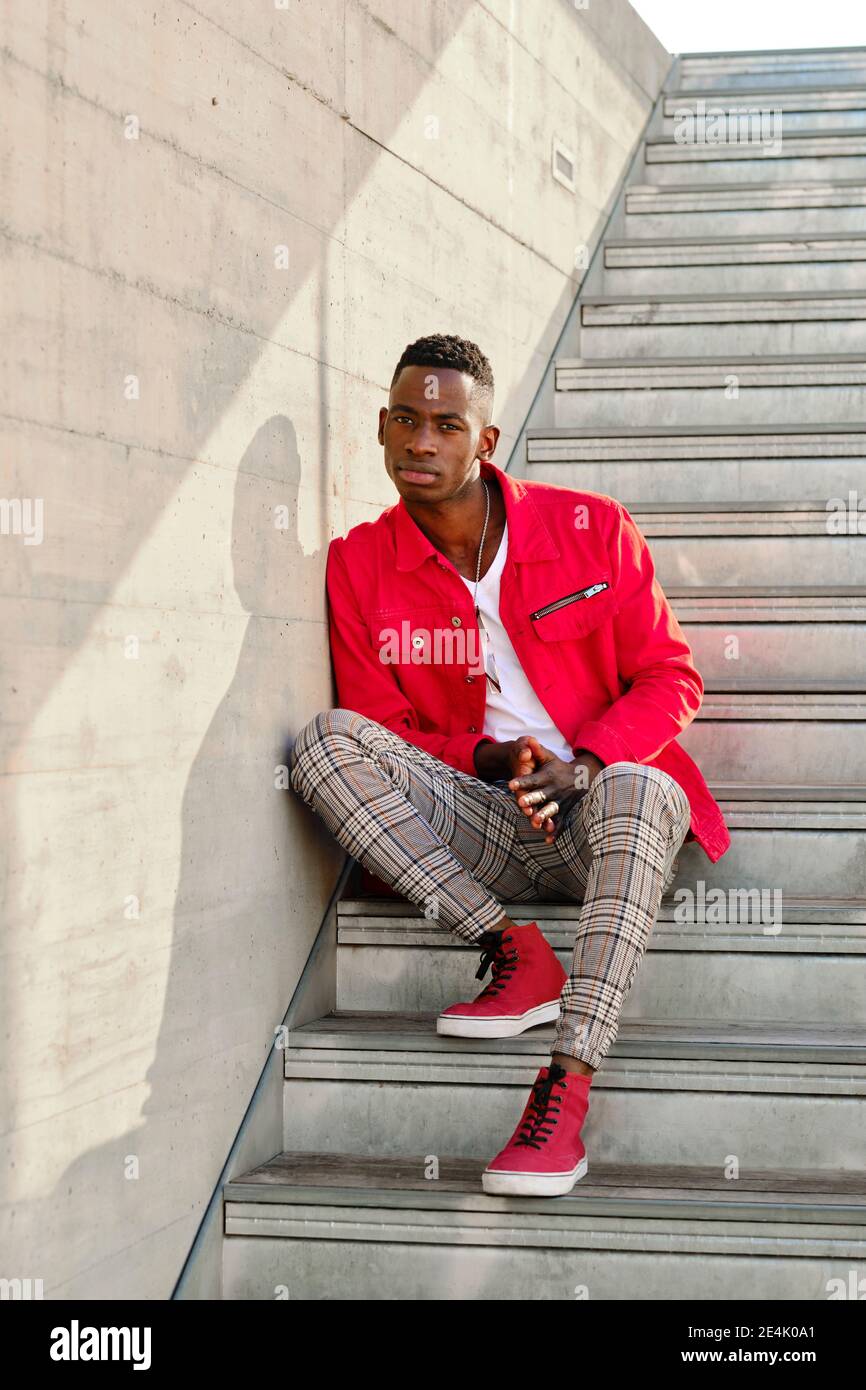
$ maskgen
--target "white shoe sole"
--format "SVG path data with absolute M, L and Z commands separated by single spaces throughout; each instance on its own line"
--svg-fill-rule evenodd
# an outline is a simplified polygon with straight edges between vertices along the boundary
M 437 1019 L 437 1033 L 443 1035 L 477 1038 L 505 1038 L 519 1035 L 527 1029 L 544 1023 L 556 1021 L 560 1013 L 559 999 L 536 1007 L 519 1016 L 486 1017 L 482 1018 L 456 1015 L 440 1015 Z
M 482 1187 L 484 1192 L 493 1195 L 542 1196 L 557 1196 L 567 1194 L 578 1181 L 585 1176 L 588 1170 L 588 1157 L 584 1156 L 570 1173 L 541 1174 L 537 1173 L 503 1172 L 485 1170 L 482 1174 Z

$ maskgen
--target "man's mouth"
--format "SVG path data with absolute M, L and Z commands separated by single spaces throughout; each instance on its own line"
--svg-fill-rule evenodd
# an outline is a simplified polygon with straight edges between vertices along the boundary
M 398 465 L 398 470 L 405 480 L 423 485 L 432 483 L 438 475 L 434 472 L 430 470 L 421 468 L 417 469 L 406 465 Z

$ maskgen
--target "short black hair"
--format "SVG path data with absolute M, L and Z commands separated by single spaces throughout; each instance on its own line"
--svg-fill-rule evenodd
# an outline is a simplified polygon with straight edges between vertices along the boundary
M 494 396 L 494 380 L 490 363 L 477 344 L 454 335 L 446 334 L 433 334 L 419 339 L 406 346 L 396 366 L 391 383 L 392 388 L 402 370 L 406 366 L 436 367 L 453 369 L 470 375 L 474 381 L 471 398 L 478 408 L 485 426 L 491 424 Z

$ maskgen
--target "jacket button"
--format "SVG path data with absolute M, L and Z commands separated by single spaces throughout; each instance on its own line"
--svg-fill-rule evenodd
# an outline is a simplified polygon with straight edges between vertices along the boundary
M 457 627 L 461 625 L 463 620 L 458 616 L 452 616 L 451 621 L 453 626 Z
M 464 677 L 466 683 L 473 683 L 475 679 L 472 675 L 468 675 Z
M 478 732 L 476 726 L 472 725 L 470 725 L 468 731 L 472 733 Z

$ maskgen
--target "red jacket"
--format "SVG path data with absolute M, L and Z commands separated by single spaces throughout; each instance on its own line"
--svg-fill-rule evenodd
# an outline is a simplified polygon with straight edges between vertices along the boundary
M 704 688 L 689 647 L 657 579 L 648 545 L 624 506 L 610 496 L 510 477 L 489 461 L 481 461 L 482 476 L 495 476 L 502 488 L 508 524 L 508 550 L 500 590 L 500 616 L 533 689 L 572 748 L 592 751 L 605 765 L 619 760 L 647 764 L 668 772 L 684 790 L 692 807 L 689 839 L 696 839 L 713 863 L 730 847 L 730 836 L 720 810 L 695 762 L 675 740 L 701 706 Z M 372 522 L 364 522 L 330 543 L 327 566 L 330 642 L 339 706 L 364 714 L 457 769 L 477 775 L 472 754 L 483 735 L 486 696 L 472 596 L 453 566 L 418 529 L 401 498 Z

